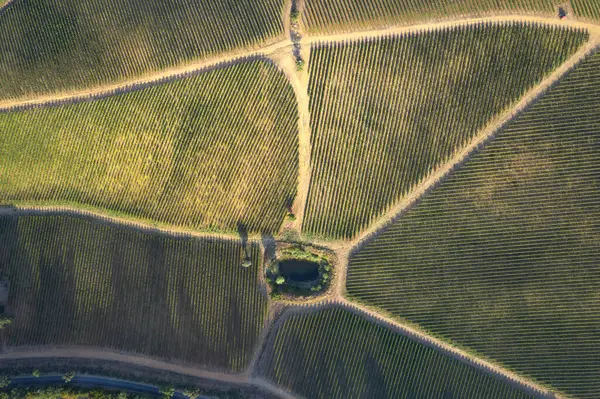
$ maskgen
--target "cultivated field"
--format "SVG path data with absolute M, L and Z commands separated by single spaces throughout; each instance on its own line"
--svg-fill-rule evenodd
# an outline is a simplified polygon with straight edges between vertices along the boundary
M 518 390 L 488 374 L 366 319 L 340 306 L 335 306 L 328 308 L 316 308 L 294 312 L 288 308 L 271 332 L 258 366 L 258 374 L 288 390 L 308 398 L 439 398 L 444 397 L 477 398 L 532 398 L 529 394 Z
M 569 1 L 551 0 L 427 0 L 423 1 L 403 0 L 383 0 L 375 2 L 370 0 L 357 0 L 353 1 L 339 0 L 304 0 L 303 24 L 309 33 L 322 33 L 326 32 L 363 30 L 369 28 L 412 23 L 434 20 L 492 15 L 519 14 L 533 14 L 548 17 L 558 16 L 558 5 L 571 4 L 575 17 L 600 20 L 600 5 L 597 0 L 573 0 Z
M 600 398 L 600 266 L 600 185 L 600 53 L 584 62 L 529 110 L 513 122 L 493 141 L 392 226 L 351 258 L 348 274 L 347 289 L 350 296 L 384 309 L 457 344 L 472 349 L 517 371 L 579 398 Z
M 303 231 L 311 235 L 338 238 L 351 238 L 371 223 L 431 172 L 469 142 L 487 123 L 510 105 L 575 52 L 588 37 L 587 32 L 521 23 L 479 25 L 354 42 L 317 44 L 311 49 L 309 86 L 312 138 L 312 174 Z
M 147 233 L 96 221 L 59 215 L 55 216 L 0 216 L 0 273 L 11 281 L 9 305 L 16 318 L 5 331 L 9 346 L 79 345 L 101 347 L 182 361 L 213 368 L 239 371 L 247 366 L 264 323 L 267 310 L 266 292 L 259 282 L 262 265 L 259 245 L 249 243 L 246 251 L 253 264 L 248 268 L 241 267 L 246 254 L 239 241 L 208 238 L 195 239 Z
M 66 204 L 77 207 L 86 206 L 131 217 L 198 229 L 234 230 L 242 223 L 249 231 L 276 232 L 284 219 L 287 204 L 294 200 L 298 178 L 298 118 L 294 93 L 284 76 L 272 64 L 258 60 L 245 62 L 167 83 L 98 100 L 11 112 L 0 113 L 0 203 Z
M 0 99 L 6 99 L 85 88 L 124 80 L 238 48 L 248 47 L 283 38 L 283 0 L 264 0 L 254 1 L 222 0 L 185 1 L 173 0 L 37 0 L 33 1 L 16 0 L 0 14 Z

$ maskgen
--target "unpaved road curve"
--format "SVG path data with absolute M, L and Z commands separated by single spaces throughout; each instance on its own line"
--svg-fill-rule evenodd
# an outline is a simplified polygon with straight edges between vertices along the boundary
M 78 358 L 102 360 L 115 361 L 186 375 L 215 381 L 227 384 L 228 383 L 257 386 L 285 399 L 294 398 L 280 389 L 260 379 L 250 378 L 249 372 L 238 374 L 231 374 L 223 372 L 217 372 L 200 369 L 189 366 L 179 365 L 141 356 L 124 353 L 105 350 L 86 348 L 51 348 L 47 349 L 31 348 L 19 348 L 0 354 L 0 359 L 55 358 Z

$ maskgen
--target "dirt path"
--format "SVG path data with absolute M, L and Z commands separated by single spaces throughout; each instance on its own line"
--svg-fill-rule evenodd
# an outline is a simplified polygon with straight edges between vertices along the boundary
M 600 31 L 600 26 L 592 23 L 568 18 L 561 21 L 558 17 L 554 18 L 530 15 L 521 15 L 508 14 L 485 17 L 473 18 L 461 18 L 430 22 L 411 25 L 403 25 L 384 28 L 352 32 L 347 33 L 306 36 L 301 40 L 301 44 L 308 45 L 321 42 L 333 42 L 352 41 L 356 40 L 408 33 L 433 31 L 448 28 L 469 26 L 484 23 L 519 22 L 524 22 L 537 23 L 582 29 L 598 32 Z
M 46 215 L 68 215 L 87 218 L 107 224 L 112 225 L 123 225 L 145 233 L 156 233 L 169 234 L 175 236 L 184 236 L 204 238 L 214 238 L 240 240 L 240 235 L 232 233 L 206 232 L 183 228 L 167 227 L 161 227 L 132 218 L 114 216 L 107 213 L 93 211 L 65 206 L 41 206 L 0 206 L 0 216 L 9 216 Z M 251 234 L 248 238 L 250 241 L 260 243 L 260 235 L 256 234 Z
M 399 218 L 419 202 L 422 197 L 441 184 L 451 173 L 463 164 L 486 143 L 493 139 L 497 133 L 516 117 L 537 101 L 543 94 L 583 60 L 589 54 L 600 46 L 600 27 L 590 30 L 590 40 L 562 65 L 548 76 L 537 86 L 531 89 L 511 108 L 500 115 L 488 124 L 467 146 L 457 153 L 447 162 L 441 165 L 424 181 L 412 190 L 409 195 L 403 198 L 384 215 L 372 224 L 356 238 L 351 243 L 353 252 L 374 239 L 392 223 Z
M 163 370 L 196 377 L 209 379 L 226 383 L 236 383 L 245 384 L 249 383 L 249 378 L 247 373 L 239 374 L 234 374 L 210 371 L 189 366 L 171 363 L 147 357 L 120 352 L 101 349 L 85 348 L 30 348 L 25 347 L 21 348 L 10 349 L 0 355 L 0 359 L 15 359 L 60 357 L 67 358 L 81 358 L 116 361 Z
M 289 399 L 294 398 L 290 394 L 275 386 L 259 378 L 251 377 L 249 372 L 238 374 L 232 374 L 224 372 L 216 372 L 178 364 L 163 361 L 147 357 L 120 352 L 88 348 L 18 348 L 0 354 L 0 359 L 23 359 L 46 358 L 78 358 L 99 360 L 116 361 L 139 366 L 147 367 L 164 371 L 211 380 L 223 383 L 231 383 L 254 386 L 266 390 L 275 395 L 285 399 Z
M 135 90 L 207 71 L 233 65 L 248 60 L 267 56 L 282 49 L 294 46 L 290 40 L 281 40 L 268 45 L 251 49 L 238 49 L 227 53 L 223 53 L 218 56 L 200 60 L 178 67 L 169 68 L 157 73 L 152 73 L 124 82 L 120 82 L 108 85 L 81 90 L 69 91 L 40 96 L 32 98 L 22 98 L 14 100 L 6 100 L 0 101 L 0 111 L 7 111 L 36 106 L 43 106 L 105 97 Z
M 469 354 L 462 350 L 433 337 L 418 329 L 385 316 L 374 310 L 362 305 L 349 301 L 344 298 L 339 298 L 338 303 L 350 310 L 376 323 L 392 329 L 398 333 L 437 350 L 462 362 L 470 365 L 478 369 L 491 374 L 515 387 L 526 391 L 539 397 L 548 398 L 563 398 L 546 388 L 516 374 L 500 366 Z

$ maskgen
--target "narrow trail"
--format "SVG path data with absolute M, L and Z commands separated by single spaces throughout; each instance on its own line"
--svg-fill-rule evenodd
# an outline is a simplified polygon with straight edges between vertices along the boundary
M 514 387 L 527 392 L 536 397 L 547 399 L 566 399 L 552 391 L 497 365 L 472 355 L 462 350 L 444 342 L 418 329 L 381 314 L 374 310 L 341 297 L 335 299 L 331 299 L 312 306 L 289 306 L 283 310 L 272 326 L 274 332 L 289 316 L 308 314 L 340 306 L 374 323 L 380 325 L 419 343 L 434 349 L 461 362 L 469 365 L 485 373 L 490 374 Z
M 384 231 L 392 223 L 397 220 L 420 201 L 425 195 L 445 181 L 453 171 L 463 165 L 470 157 L 491 140 L 508 124 L 544 95 L 548 90 L 556 84 L 570 71 L 600 46 L 600 27 L 596 27 L 590 34 L 589 41 L 570 58 L 542 81 L 539 85 L 529 90 L 514 106 L 498 116 L 474 137 L 468 145 L 456 154 L 447 162 L 441 165 L 421 183 L 410 191 L 409 195 L 401 199 L 397 204 L 387 211 L 385 215 L 374 222 L 364 231 L 351 241 L 352 252 L 359 250 L 363 245 L 371 241 Z
M 392 329 L 397 332 L 420 343 L 433 348 L 464 363 L 468 364 L 478 369 L 491 374 L 515 387 L 519 388 L 539 397 L 546 398 L 562 398 L 562 397 L 544 387 L 518 375 L 496 364 L 492 363 L 470 354 L 460 349 L 434 337 L 420 330 L 383 315 L 378 312 L 363 305 L 352 302 L 344 298 L 338 298 L 337 302 L 346 308 L 376 323 Z
M 22 348 L 16 349 L 6 352 L 0 354 L 0 359 L 67 358 L 91 359 L 98 360 L 115 361 L 133 365 L 146 367 L 163 371 L 167 371 L 183 375 L 201 378 L 227 384 L 235 384 L 258 387 L 268 391 L 284 399 L 292 399 L 293 397 L 286 392 L 259 378 L 251 377 L 249 372 L 238 374 L 233 374 L 206 370 L 184 365 L 167 362 L 143 356 L 105 350 L 86 348 Z

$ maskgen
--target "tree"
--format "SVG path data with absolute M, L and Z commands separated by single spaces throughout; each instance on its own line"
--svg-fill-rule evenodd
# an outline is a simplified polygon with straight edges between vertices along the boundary
M 9 377 L 5 375 L 1 375 L 3 376 L 0 376 L 0 388 L 4 388 L 8 386 L 9 385 L 11 381 Z
M 198 388 L 194 388 L 192 389 L 188 389 L 183 392 L 183 395 L 190 399 L 195 399 L 202 394 Z
M 285 278 L 282 276 L 278 276 L 276 280 L 276 284 L 281 285 L 285 283 Z
M 0 318 L 0 329 L 2 329 L 6 326 L 11 324 L 12 322 L 12 318 L 9 318 L 11 317 L 5 315 L 1 315 Z
M 171 385 L 167 385 L 169 386 L 165 386 L 160 389 L 160 392 L 163 396 L 163 398 L 167 398 L 169 399 L 174 397 L 175 391 L 174 387 Z
M 66 384 L 72 381 L 75 376 L 75 371 L 71 371 L 67 373 L 62 377 Z
M 32 373 L 32 374 L 34 377 L 38 377 L 39 379 L 40 375 L 40 371 L 38 369 L 34 369 Z

